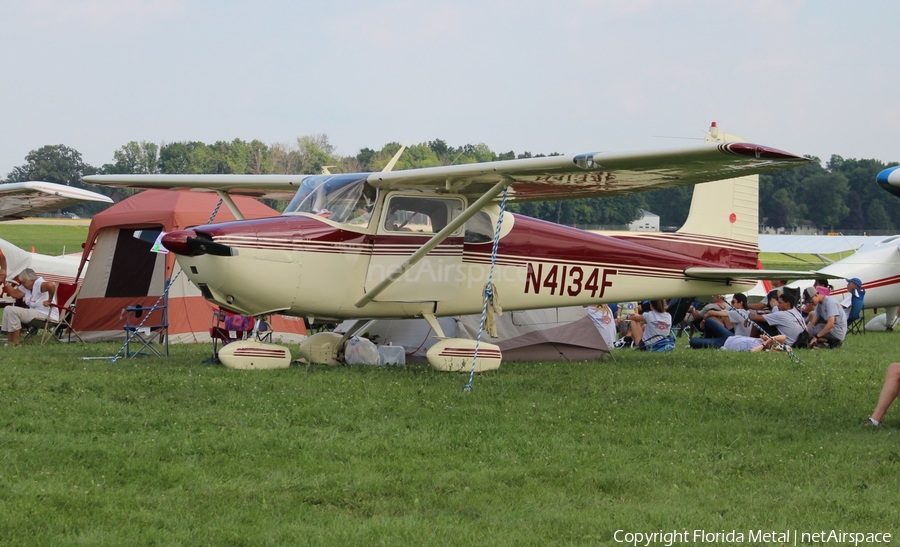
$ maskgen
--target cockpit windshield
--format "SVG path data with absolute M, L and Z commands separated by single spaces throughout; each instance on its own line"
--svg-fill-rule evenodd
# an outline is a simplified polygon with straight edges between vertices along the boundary
M 368 225 L 374 207 L 377 190 L 366 182 L 367 175 L 353 174 L 351 175 L 318 175 L 305 178 L 295 196 L 284 210 L 284 214 L 292 214 L 307 213 L 323 217 L 333 221 L 364 227 Z

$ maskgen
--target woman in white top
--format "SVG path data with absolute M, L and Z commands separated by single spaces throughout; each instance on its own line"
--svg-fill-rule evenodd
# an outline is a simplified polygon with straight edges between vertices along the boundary
M 666 300 L 654 300 L 649 302 L 651 309 L 640 314 L 633 314 L 629 317 L 632 322 L 632 335 L 634 340 L 641 339 L 637 349 L 645 350 L 648 344 L 651 344 L 665 337 L 669 337 L 671 333 L 672 323 L 671 315 L 666 310 Z
M 591 305 L 587 307 L 588 314 L 591 318 L 595 326 L 606 343 L 608 348 L 612 349 L 616 339 L 617 333 L 616 324 L 616 320 L 610 308 L 607 304 L 600 304 L 598 305 Z
M 55 283 L 46 281 L 42 277 L 37 277 L 34 271 L 29 268 L 22 271 L 18 277 L 20 283 L 17 288 L 8 283 L 4 283 L 4 287 L 7 293 L 14 298 L 24 300 L 28 308 L 9 306 L 4 309 L 2 320 L 2 330 L 7 333 L 8 345 L 19 346 L 19 336 L 22 326 L 34 320 L 45 320 L 49 317 L 53 320 L 58 320 L 58 309 L 51 306 L 56 304 L 56 293 L 57 287 Z

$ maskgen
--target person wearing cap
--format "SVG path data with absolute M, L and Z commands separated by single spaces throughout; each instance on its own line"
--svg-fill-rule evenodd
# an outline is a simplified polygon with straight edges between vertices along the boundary
M 830 295 L 830 291 L 825 287 L 820 286 L 816 287 L 808 287 L 804 292 L 804 299 L 816 306 L 813 314 L 811 314 L 808 329 L 811 337 L 810 342 L 811 347 L 825 347 L 826 342 L 831 349 L 840 347 L 847 333 L 847 326 L 846 317 L 840 303 Z
M 861 291 L 863 291 L 862 283 L 860 279 L 856 277 L 844 279 L 847 283 L 847 289 L 848 293 L 851 297 L 858 298 L 861 296 Z

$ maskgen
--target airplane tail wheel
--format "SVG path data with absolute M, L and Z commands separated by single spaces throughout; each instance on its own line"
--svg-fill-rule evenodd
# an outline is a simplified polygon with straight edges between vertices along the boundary
M 301 357 L 310 363 L 321 364 L 336 366 L 342 364 L 337 360 L 338 349 L 338 345 L 342 337 L 341 334 L 330 332 L 324 332 L 315 334 L 309 337 L 300 344 L 299 349 Z

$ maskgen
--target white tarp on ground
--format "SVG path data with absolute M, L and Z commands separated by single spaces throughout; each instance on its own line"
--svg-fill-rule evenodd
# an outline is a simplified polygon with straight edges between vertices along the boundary
M 539 310 L 507 311 L 497 318 L 498 339 L 492 338 L 484 332 L 481 340 L 500 346 L 504 361 L 593 360 L 605 358 L 609 350 L 583 306 L 571 307 Z M 438 341 L 433 331 L 424 319 L 378 320 L 367 332 L 380 345 L 389 343 L 405 347 L 408 361 L 424 360 L 427 350 Z M 439 318 L 439 324 L 447 337 L 455 338 L 476 339 L 481 321 L 481 315 L 464 316 Z M 352 325 L 352 321 L 346 321 L 337 327 L 336 331 L 344 332 Z

